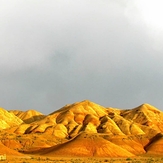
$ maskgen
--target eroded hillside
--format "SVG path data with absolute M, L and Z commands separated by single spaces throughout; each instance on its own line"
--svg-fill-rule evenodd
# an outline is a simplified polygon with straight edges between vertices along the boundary
M 62 108 L 46 116 L 36 111 L 32 110 L 26 111 L 27 112 L 13 110 L 9 112 L 1 108 L 2 113 L 0 118 L 1 126 L 0 141 L 8 149 L 15 150 L 16 152 L 27 153 L 32 153 L 51 156 L 61 155 L 70 156 L 78 156 L 117 157 L 122 157 L 133 156 L 147 153 L 154 154 L 163 154 L 162 144 L 163 140 L 163 112 L 156 108 L 148 104 L 144 104 L 132 109 L 123 110 L 115 108 L 106 108 L 90 101 L 86 100 L 84 101 L 65 106 Z

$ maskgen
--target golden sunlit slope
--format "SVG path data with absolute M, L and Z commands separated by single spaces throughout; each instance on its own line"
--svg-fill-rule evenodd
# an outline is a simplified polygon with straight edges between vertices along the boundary
M 133 109 L 129 110 L 120 110 L 112 108 L 106 108 L 87 100 L 81 102 L 80 102 L 69 105 L 67 105 L 60 109 L 48 115 L 34 121 L 28 125 L 24 124 L 20 125 L 16 131 L 22 131 L 19 133 L 45 133 L 53 135 L 60 138 L 68 138 L 66 137 L 72 138 L 82 132 L 99 133 L 104 133 L 110 135 L 138 135 L 147 134 L 153 137 L 158 133 L 163 131 L 161 127 L 163 123 L 163 113 L 149 104 L 145 104 Z M 23 118 L 22 113 L 18 116 Z
M 13 114 L 8 112 L 8 111 L 2 108 L 0 108 L 0 129 L 4 129 L 15 126 L 20 125 L 23 121 Z
M 121 116 L 122 116 L 127 119 L 128 119 L 140 124 L 149 126 L 152 125 L 156 125 L 155 127 L 157 126 L 158 127 L 157 125 L 159 125 L 160 121 L 162 124 L 163 120 L 163 113 L 159 110 L 153 106 L 152 106 L 148 104 L 144 104 L 142 105 L 141 105 L 133 109 L 129 110 L 125 110 L 121 112 Z M 157 128 L 155 129 L 160 129 L 158 130 L 163 131 L 163 128 L 161 127 L 162 128 Z
M 124 149 L 135 155 L 139 154 L 143 154 L 147 152 L 145 150 L 144 147 L 149 143 L 149 139 L 148 138 L 143 136 L 144 135 L 118 135 L 112 136 L 104 135 L 100 135 L 103 137 L 107 140 L 114 144 L 115 144 Z
M 26 123 L 30 123 L 35 121 L 38 120 L 39 120 L 45 117 L 43 114 L 37 111 L 33 110 L 22 111 L 16 110 L 12 110 L 9 112 L 12 112 L 14 114 Z
M 100 123 L 100 122 L 99 118 L 104 116 L 107 115 L 107 110 L 103 107 L 87 100 L 81 102 L 72 104 L 73 105 L 67 105 L 59 110 L 52 113 L 47 116 L 41 120 L 38 121 L 31 124 L 32 127 L 28 130 L 29 133 L 42 132 L 53 134 L 56 136 L 63 138 L 70 136 L 72 137 L 76 135 L 80 132 L 80 130 L 84 131 L 88 131 L 97 133 L 97 127 Z
M 20 147 L 22 151 L 26 151 L 30 152 L 30 150 L 37 151 L 37 149 L 42 149 L 46 155 L 58 155 L 87 156 L 104 156 L 115 157 L 132 156 L 146 153 L 153 153 L 154 149 L 157 148 L 159 153 L 163 154 L 162 145 L 162 137 L 156 136 L 163 133 L 163 112 L 148 104 L 144 104 L 132 109 L 123 110 L 110 107 L 106 108 L 88 100 L 85 101 L 79 102 L 65 106 L 58 110 L 46 116 L 43 115 L 37 111 L 31 110 L 25 112 L 19 111 L 11 111 L 12 113 L 6 112 L 3 108 L 3 112 L 10 114 L 13 116 L 18 118 L 21 122 L 14 127 L 7 126 L 9 129 L 2 131 L 3 135 L 6 133 L 12 133 L 12 141 L 3 140 L 2 142 L 13 149 L 15 149 L 14 146 Z M 50 146 L 52 148 L 43 149 Z M 20 118 L 25 122 L 23 123 L 19 118 Z M 72 147 L 71 151 L 67 150 Z
M 48 149 L 45 149 L 43 153 L 42 154 L 50 156 L 58 155 L 65 156 L 83 156 L 90 157 L 94 156 L 99 157 L 129 157 L 134 156 L 134 155 L 123 148 L 108 141 L 101 137 L 97 134 L 93 134 L 81 133 L 83 134 L 79 134 L 77 137 L 70 141 L 63 144 L 52 147 Z
M 158 134 L 154 137 L 152 138 L 150 142 L 146 147 L 147 148 L 145 148 L 148 154 L 153 154 L 162 155 L 163 153 L 163 134 L 159 134 L 161 133 Z
M 163 112 L 159 110 L 153 106 L 152 106 L 148 104 L 142 104 L 144 105 L 140 105 L 140 106 L 130 110 L 125 110 L 121 112 L 121 116 L 130 121 L 135 123 L 139 124 L 140 128 L 146 133 L 149 134 L 153 133 L 152 135 L 153 137 L 153 134 L 156 134 L 160 132 L 163 132 Z
M 18 155 L 22 155 L 22 154 L 16 151 L 5 146 L 5 145 L 0 142 L 0 154 L 14 155 L 17 156 Z

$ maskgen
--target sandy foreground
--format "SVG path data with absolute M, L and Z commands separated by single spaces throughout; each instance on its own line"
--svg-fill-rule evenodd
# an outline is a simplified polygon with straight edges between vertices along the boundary
M 88 158 L 82 157 L 72 157 L 74 158 L 66 157 L 51 157 L 33 156 L 28 155 L 26 156 L 7 156 L 7 160 L 3 161 L 0 161 L 0 162 L 9 163 L 106 163 L 104 162 L 113 163 L 155 163 L 155 162 L 159 163 L 163 163 L 163 157 L 135 157 L 129 158 L 131 157 L 125 158 L 97 158 L 93 157 Z

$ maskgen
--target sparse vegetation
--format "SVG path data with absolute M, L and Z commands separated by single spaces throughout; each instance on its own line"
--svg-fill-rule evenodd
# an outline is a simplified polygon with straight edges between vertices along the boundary
M 57 157 L 42 157 L 32 156 L 32 159 L 28 157 L 27 158 L 23 157 L 15 157 L 17 158 L 12 157 L 8 159 L 8 162 L 13 163 L 19 163 L 17 162 L 26 163 L 106 163 L 104 162 L 113 163 L 158 163 L 156 162 L 161 163 L 163 159 L 163 158 L 159 157 L 152 157 L 154 158 L 149 157 L 127 158 L 106 158 L 108 159 L 104 158 L 82 158 L 84 157 L 78 158 L 71 158 L 65 157 L 61 158 Z

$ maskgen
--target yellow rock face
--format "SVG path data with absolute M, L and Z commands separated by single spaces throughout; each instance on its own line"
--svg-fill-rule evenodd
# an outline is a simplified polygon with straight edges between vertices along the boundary
M 163 122 L 163 113 L 156 108 L 148 104 L 143 104 L 136 108 L 130 110 L 124 111 L 121 112 L 121 116 L 122 116 L 127 119 L 130 120 L 131 120 L 136 123 L 146 126 L 148 126 L 158 131 L 163 132 L 163 126 L 162 128 Z
M 23 155 L 18 152 L 7 147 L 3 144 L 0 142 L 0 146 L 1 152 L 0 153 L 3 154 L 10 155 L 14 155 L 16 156 L 19 155 L 17 156 L 21 155 Z
M 148 154 L 152 154 L 161 155 L 163 154 L 163 147 L 162 149 L 163 145 L 163 135 L 161 134 L 157 134 L 156 136 L 152 138 L 151 142 L 149 144 L 146 148 Z
M 2 108 L 0 108 L 0 129 L 4 129 L 15 126 L 20 125 L 22 122 L 23 124 L 23 121 L 13 114 Z
M 135 155 L 117 145 L 108 141 L 101 137 L 97 134 L 91 134 L 83 133 L 81 134 L 71 141 L 68 142 L 57 146 L 52 147 L 46 150 L 41 154 L 44 154 L 50 156 L 56 155 L 75 156 L 83 156 L 88 157 L 92 156 L 101 157 L 131 157 Z
M 69 105 L 67 105 L 56 111 L 46 116 L 34 110 L 30 110 L 25 112 L 21 111 L 11 111 L 9 112 L 3 109 L 0 109 L 0 127 L 1 131 L 0 136 L 1 141 L 8 147 L 14 148 L 14 146 L 21 147 L 21 150 L 28 151 L 32 148 L 37 154 L 37 148 L 44 150 L 43 154 L 49 155 L 82 156 L 91 157 L 89 156 L 106 157 L 128 157 L 146 153 L 155 154 L 163 154 L 162 146 L 163 144 L 162 136 L 163 128 L 163 112 L 148 104 L 144 104 L 132 109 L 123 110 L 110 107 L 106 108 L 90 101 L 87 100 L 79 102 Z M 12 140 L 4 139 L 7 132 L 10 135 Z M 46 147 L 51 147 L 47 149 L 43 149 Z
M 15 110 L 11 110 L 13 111 L 9 111 L 14 114 L 26 123 L 31 123 L 37 120 L 39 120 L 45 117 L 42 113 L 38 112 L 39 111 L 32 110 L 24 111 L 26 112 Z
M 33 124 L 37 124 L 39 125 L 43 123 L 43 122 L 50 125 L 59 124 L 63 124 L 68 130 L 69 131 L 71 127 L 71 133 L 73 132 L 73 128 L 74 126 L 74 131 L 79 125 L 83 125 L 84 129 L 87 125 L 91 127 L 90 123 L 91 125 L 96 127 L 92 127 L 95 132 L 106 133 L 104 132 L 109 132 L 113 134 L 118 134 L 122 135 L 123 134 L 127 135 L 134 134 L 145 134 L 145 132 L 140 128 L 143 126 L 148 127 L 152 127 L 148 125 L 152 120 L 159 125 L 158 121 L 163 118 L 162 117 L 162 113 L 160 111 L 153 107 L 148 104 L 145 104 L 138 107 L 134 109 L 128 110 L 121 110 L 115 109 L 115 113 L 113 108 L 108 108 L 108 109 L 87 100 L 84 101 L 72 104 L 64 107 L 59 110 L 54 112 L 42 119 L 37 121 L 36 123 L 34 122 Z M 155 127 L 156 130 L 161 130 L 157 127 Z M 99 130 L 97 132 L 95 128 Z

